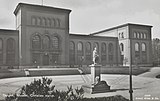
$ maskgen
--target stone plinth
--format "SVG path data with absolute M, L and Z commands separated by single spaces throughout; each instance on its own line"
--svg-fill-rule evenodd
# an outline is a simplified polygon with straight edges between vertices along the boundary
M 87 93 L 93 94 L 96 93 L 102 93 L 110 91 L 110 86 L 105 82 L 107 81 L 101 81 L 101 65 L 93 64 L 91 66 L 90 64 L 91 70 L 91 82 L 87 84 L 82 85 L 83 90 Z
M 101 65 L 93 64 L 91 66 L 90 64 L 91 72 L 91 84 L 95 84 L 99 82 L 101 79 L 101 75 L 100 77 L 101 71 Z

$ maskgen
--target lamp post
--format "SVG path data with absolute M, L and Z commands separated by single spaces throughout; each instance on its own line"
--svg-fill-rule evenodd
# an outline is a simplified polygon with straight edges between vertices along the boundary
M 133 101 L 133 95 L 132 82 L 132 40 L 128 41 L 130 42 L 130 60 L 129 73 L 129 80 L 130 86 L 129 90 L 130 96 L 130 101 Z

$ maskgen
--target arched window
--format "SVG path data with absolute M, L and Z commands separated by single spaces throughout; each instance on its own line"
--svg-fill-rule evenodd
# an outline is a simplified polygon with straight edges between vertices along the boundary
M 45 26 L 46 26 L 46 22 L 47 23 L 45 18 L 42 18 L 42 25 Z
M 143 33 L 141 33 L 141 37 L 143 40 L 144 36 L 143 38 Z
M 142 49 L 142 61 L 143 63 L 147 62 L 147 57 L 146 48 L 146 44 L 144 43 L 143 42 L 141 47 Z
M 103 43 L 101 45 L 101 58 L 102 64 L 106 64 L 106 45 L 107 44 Z
M 36 17 L 32 17 L 32 22 L 31 20 L 32 25 L 36 25 Z
M 106 53 L 106 44 L 104 43 L 102 43 L 101 47 L 101 51 L 104 53 Z
M 56 36 L 54 36 L 52 40 L 53 40 L 53 41 L 52 45 L 54 49 L 58 49 L 59 47 L 59 38 Z
M 49 36 L 47 36 L 45 35 L 43 39 L 43 49 L 49 49 L 50 47 L 50 40 Z
M 123 53 L 124 49 L 124 44 L 122 43 L 121 42 L 120 47 L 120 48 Z
M 41 23 L 41 18 L 39 16 L 37 19 L 37 25 L 39 25 L 40 27 Z
M 32 49 L 40 49 L 41 47 L 41 43 L 40 36 L 38 35 L 34 35 L 31 40 L 32 40 Z
M 75 46 L 74 42 L 70 42 L 70 50 L 75 50 Z
M 91 51 L 91 43 L 87 42 L 86 45 L 86 51 Z
M 108 47 L 109 54 L 110 53 L 114 52 L 113 51 L 113 44 L 111 42 Z
M 15 40 L 13 38 L 9 38 L 7 41 L 7 56 L 6 60 L 8 65 L 12 65 L 15 64 Z
M 82 42 L 78 42 L 77 46 L 78 45 L 77 49 L 78 47 L 77 52 L 77 59 L 78 61 L 77 62 L 80 66 L 82 64 L 83 58 L 83 43 Z
M 7 51 L 15 51 L 15 40 L 11 38 L 10 37 L 7 41 Z
M 139 43 L 135 43 L 135 51 L 139 51 Z
M 134 38 L 137 38 L 137 34 L 138 33 L 134 32 Z
M 146 50 L 146 44 L 144 43 L 142 43 L 142 52 L 145 52 Z
M 147 37 L 145 32 L 144 35 L 144 39 L 148 38 Z
M 52 25 L 50 26 L 55 27 L 56 26 L 56 22 L 54 18 L 53 18 L 51 22 L 52 22 Z
M 51 19 L 49 18 L 47 18 L 47 26 L 50 27 L 52 22 L 51 23 Z
M 1 38 L 0 39 L 0 50 L 3 50 L 3 42 Z
M 69 56 L 70 60 L 68 61 L 70 61 L 70 65 L 74 65 L 75 63 L 75 43 L 71 41 L 70 44 L 70 52 L 69 50 L 70 55 Z
M 80 41 L 78 44 L 78 51 L 82 51 L 83 49 L 83 45 Z
M 114 52 L 113 48 L 113 44 L 111 43 L 109 43 L 108 50 L 109 57 L 108 58 L 109 62 L 112 63 L 113 61 L 113 50 Z
M 124 33 L 122 32 L 121 34 L 121 38 L 124 38 Z
M 94 45 L 93 49 L 94 48 L 96 47 L 97 49 L 98 54 L 99 52 L 99 46 L 98 42 L 95 42 Z
M 89 42 L 87 42 L 85 48 L 86 46 L 86 51 L 85 52 L 86 56 L 86 60 L 87 62 L 85 63 L 90 64 L 91 64 L 92 61 L 91 58 L 92 60 L 91 56 L 92 52 L 91 51 L 92 47 L 91 49 L 91 43 Z
M 60 27 L 60 19 L 57 18 L 56 21 L 56 27 Z
M 140 38 L 140 33 L 138 32 L 137 34 L 137 38 Z

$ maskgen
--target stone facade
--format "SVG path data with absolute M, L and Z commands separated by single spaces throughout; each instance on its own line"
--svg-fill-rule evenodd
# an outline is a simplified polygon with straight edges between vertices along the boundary
M 15 65 L 13 66 L 18 66 L 19 64 L 19 56 L 18 47 L 19 49 L 18 42 L 19 44 L 18 37 L 18 31 L 16 30 L 0 29 L 0 66 L 4 66 L 5 67 L 6 66 L 11 66 Z M 0 67 L 2 68 L 4 68 L 2 67 Z
M 133 24 L 129 23 L 127 24 L 126 24 L 109 29 L 104 30 L 99 32 L 94 33 L 91 35 L 98 36 L 102 36 L 107 37 L 112 35 L 113 37 L 117 37 L 118 39 L 118 46 L 120 51 L 119 52 L 120 58 L 120 62 L 124 65 L 130 65 L 131 62 L 134 65 L 151 66 L 152 64 L 152 47 L 151 30 L 152 26 L 145 25 Z
M 151 26 L 135 24 L 126 24 L 97 32 L 88 35 L 76 34 L 69 34 L 69 15 L 71 10 L 67 9 L 57 8 L 45 6 L 20 3 L 19 3 L 16 8 L 14 12 L 16 19 L 16 30 L 6 30 L 0 29 L 0 54 L 1 56 L 0 61 L 0 65 L 24 66 L 45 66 L 64 65 L 77 66 L 84 65 L 88 65 L 92 64 L 92 54 L 94 47 L 97 47 L 100 58 L 100 64 L 105 65 L 112 65 L 110 66 L 117 65 L 130 65 L 131 61 L 134 65 L 136 64 L 148 66 L 152 64 L 151 57 Z M 11 63 L 7 59 L 7 50 L 6 46 L 5 48 L 6 40 L 10 38 L 14 39 L 15 54 L 10 56 L 10 57 L 14 56 L 15 62 Z

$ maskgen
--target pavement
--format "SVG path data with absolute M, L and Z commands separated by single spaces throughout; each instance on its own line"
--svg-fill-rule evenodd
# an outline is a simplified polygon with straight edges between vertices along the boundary
M 152 68 L 147 72 L 141 74 L 138 76 L 145 77 L 154 78 L 158 75 L 160 75 L 160 67 L 156 67 Z
M 133 97 L 134 101 L 160 101 L 160 79 L 155 78 L 156 75 L 160 74 L 160 67 L 154 67 L 156 68 L 152 68 L 150 71 L 143 74 L 137 76 L 133 76 Z M 101 93 L 95 94 L 90 94 L 86 93 L 85 92 L 84 97 L 104 97 L 116 95 L 121 95 L 129 99 L 129 75 L 110 74 L 101 74 L 102 80 L 108 81 L 107 82 L 109 86 L 110 84 L 112 92 Z M 91 78 L 89 73 L 85 75 L 67 75 L 51 76 L 47 76 L 48 78 L 52 78 L 52 84 L 56 86 L 56 89 L 61 90 L 67 90 L 67 86 L 68 86 L 72 85 L 74 89 L 75 88 L 80 87 L 86 83 L 89 82 L 90 78 Z M 3 100 L 4 98 L 3 94 L 9 94 L 13 93 L 18 92 L 23 85 L 31 83 L 34 79 L 39 79 L 42 77 L 40 76 L 37 76 L 33 77 L 22 77 L 10 78 L 6 78 L 0 79 L 0 100 Z

